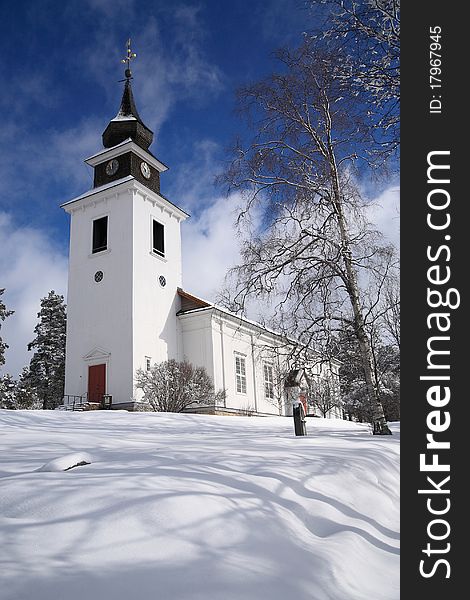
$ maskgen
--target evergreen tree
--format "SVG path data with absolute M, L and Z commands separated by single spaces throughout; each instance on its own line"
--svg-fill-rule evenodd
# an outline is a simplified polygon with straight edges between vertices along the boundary
M 24 367 L 16 384 L 15 395 L 15 407 L 19 409 L 37 409 L 41 408 L 41 402 L 40 402 L 36 391 L 31 382 L 31 375 L 28 367 Z
M 0 408 L 7 409 L 37 409 L 41 408 L 42 404 L 39 400 L 36 390 L 31 383 L 30 373 L 28 367 L 24 367 L 20 376 L 16 382 L 11 375 L 7 373 L 0 378 Z
M 4 289 L 0 289 L 0 330 L 1 328 L 1 321 L 3 321 L 9 316 L 15 312 L 7 309 L 1 297 L 6 289 L 2 288 Z M 5 351 L 9 346 L 4 342 L 0 335 L 0 366 L 5 365 Z
M 11 375 L 7 373 L 2 377 L 0 379 L 0 408 L 5 409 L 16 409 L 16 383 Z
M 349 416 L 364 421 L 370 421 L 369 407 L 365 390 L 365 379 L 359 349 L 353 333 L 345 327 L 335 340 L 336 356 L 343 362 L 340 370 L 341 394 L 344 400 L 344 409 Z M 376 335 L 371 335 L 371 344 L 373 348 L 375 377 L 377 382 L 378 394 L 387 419 L 392 421 L 400 420 L 400 355 L 398 350 L 394 345 L 385 343 Z
M 53 409 L 62 402 L 64 388 L 65 370 L 66 313 L 66 309 L 63 297 L 52 291 L 41 300 L 41 309 L 38 314 L 39 321 L 34 330 L 36 337 L 28 346 L 28 350 L 36 350 L 30 362 L 28 381 L 35 389 L 43 409 Z

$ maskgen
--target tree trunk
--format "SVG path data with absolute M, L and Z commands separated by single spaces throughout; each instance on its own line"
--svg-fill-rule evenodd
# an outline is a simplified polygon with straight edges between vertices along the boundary
M 353 312 L 354 322 L 354 328 L 358 343 L 361 356 L 370 408 L 370 417 L 373 427 L 373 435 L 392 435 L 387 425 L 382 404 L 379 399 L 377 386 L 375 382 L 372 351 L 365 325 L 360 303 L 356 271 L 353 265 L 350 243 L 346 221 L 343 210 L 337 166 L 332 145 L 329 149 L 329 156 L 332 174 L 334 199 L 333 203 L 337 216 L 341 242 L 343 247 L 343 261 L 346 273 L 346 279 L 345 284 Z

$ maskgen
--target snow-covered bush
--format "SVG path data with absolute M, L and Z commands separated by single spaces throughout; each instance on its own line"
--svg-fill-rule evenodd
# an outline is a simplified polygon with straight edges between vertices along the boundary
M 194 366 L 187 361 L 179 362 L 175 360 L 169 360 L 152 366 L 150 370 L 137 369 L 136 374 L 136 388 L 143 390 L 143 399 L 148 402 L 154 411 L 163 412 L 180 412 L 191 405 L 204 404 L 213 404 L 226 395 L 224 391 L 215 392 L 212 381 L 204 368 Z

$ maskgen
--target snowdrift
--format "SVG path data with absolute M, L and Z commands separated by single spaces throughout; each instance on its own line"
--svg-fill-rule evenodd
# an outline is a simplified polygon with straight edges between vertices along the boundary
M 52 472 L 67 471 L 79 466 L 84 466 L 93 462 L 92 458 L 89 454 L 82 452 L 78 452 L 65 455 L 51 460 L 36 470 L 39 472 Z
M 0 561 L 2 565 L 1 600 L 34 600 L 98 598 L 102 600 L 259 600 L 266 597 L 272 600 L 395 600 L 399 598 L 399 430 L 393 425 L 394 436 L 373 437 L 366 425 L 335 420 L 309 419 L 308 437 L 295 438 L 290 418 L 225 417 L 118 412 L 1 411 L 0 418 Z M 91 464 L 69 471 L 40 467 L 58 458 L 61 467 L 76 460 L 77 456 L 88 457 Z

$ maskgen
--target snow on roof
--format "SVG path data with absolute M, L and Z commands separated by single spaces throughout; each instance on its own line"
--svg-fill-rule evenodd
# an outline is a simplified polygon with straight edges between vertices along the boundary
M 105 190 L 109 189 L 126 182 L 133 180 L 136 186 L 146 189 L 142 184 L 131 175 L 125 177 L 97 187 L 90 190 L 77 197 L 74 198 L 60 205 L 62 208 L 83 199 L 94 195 Z M 191 216 L 185 211 L 172 202 L 167 198 L 161 194 L 154 192 L 152 193 L 156 194 L 161 200 L 170 205 L 180 213 L 181 218 L 184 214 L 184 218 Z
M 84 198 L 95 194 L 134 179 L 134 177 L 130 175 L 125 177 L 97 187 L 87 191 L 79 196 L 72 199 L 60 205 L 62 207 L 66 206 L 70 204 L 78 201 Z
M 116 149 L 128 143 L 134 141 L 129 137 L 121 142 L 115 146 L 111 148 L 105 148 L 87 158 L 86 158 L 84 162 L 86 162 L 100 156 L 101 155 L 106 153 L 113 149 Z
M 137 121 L 136 117 L 128 115 L 124 115 L 124 114 L 119 113 L 110 121 Z
M 300 384 L 303 377 L 306 377 L 305 372 L 306 371 L 302 368 L 303 369 L 294 369 L 289 372 L 287 377 L 285 381 L 285 387 L 295 387 L 299 385 Z
M 132 138 L 129 137 L 121 142 L 111 147 L 107 147 L 84 160 L 85 163 L 93 167 L 108 159 L 116 157 L 122 154 L 127 150 L 132 151 L 155 167 L 160 172 L 166 171 L 169 167 L 157 158 L 147 149 L 145 149 L 138 145 Z

